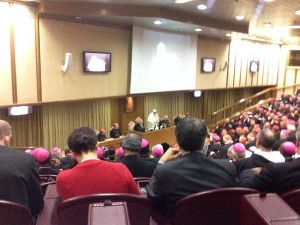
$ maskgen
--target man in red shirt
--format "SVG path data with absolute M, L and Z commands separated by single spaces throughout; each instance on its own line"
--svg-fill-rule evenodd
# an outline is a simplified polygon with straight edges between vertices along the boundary
M 124 164 L 120 163 L 115 163 L 99 160 L 97 157 L 97 137 L 95 133 L 92 129 L 85 127 L 77 129 L 75 129 L 70 135 L 68 139 L 68 145 L 79 163 L 72 169 L 62 171 L 58 176 L 56 181 L 58 193 L 63 200 L 82 195 L 101 193 L 126 193 L 139 195 L 139 190 L 130 172 Z

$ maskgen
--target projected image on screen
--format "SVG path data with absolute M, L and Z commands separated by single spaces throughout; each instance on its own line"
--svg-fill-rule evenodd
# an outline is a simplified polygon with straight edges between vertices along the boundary
M 130 89 L 130 93 L 144 93 L 159 92 L 183 90 L 195 89 L 197 43 L 197 38 L 196 36 L 165 32 L 152 30 L 139 27 L 134 27 L 133 30 L 132 64 L 132 69 Z

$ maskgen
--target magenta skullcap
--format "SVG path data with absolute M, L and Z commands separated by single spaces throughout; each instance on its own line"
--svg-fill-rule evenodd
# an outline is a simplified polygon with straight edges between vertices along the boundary
M 282 129 L 284 130 L 281 130 L 280 134 L 288 136 L 289 135 L 289 131 L 286 129 Z
M 26 151 L 25 149 L 25 153 L 31 154 L 31 149 L 27 149 Z
M 240 143 L 237 143 L 232 146 L 233 151 L 235 151 L 237 153 L 243 153 L 247 150 L 246 149 L 244 145 Z
M 36 148 L 34 149 L 30 152 L 31 156 L 32 154 L 35 159 L 36 161 L 36 156 L 39 150 L 43 148 Z
M 123 148 L 121 147 L 116 150 L 116 155 L 120 157 L 123 157 L 125 153 Z
M 61 151 L 62 150 L 58 147 L 54 147 L 52 150 L 52 153 L 55 154 L 59 154 Z
M 289 154 L 295 154 L 296 150 L 296 148 L 295 144 L 291 143 L 293 142 L 286 141 L 288 142 L 284 142 L 282 145 L 284 151 Z
M 155 157 L 160 158 L 164 153 L 163 146 L 160 144 L 155 145 L 152 149 L 152 152 Z
M 142 139 L 141 148 L 144 148 L 149 144 L 147 140 L 146 139 Z
M 220 136 L 216 135 L 214 135 L 213 138 L 214 141 L 219 142 L 221 140 Z
M 37 162 L 41 163 L 47 161 L 49 159 L 50 155 L 49 151 L 46 150 L 42 148 L 39 148 L 39 149 L 36 154 L 36 158 L 35 156 Z
M 104 154 L 104 152 L 102 148 L 101 147 L 97 147 L 97 155 L 98 159 L 102 159 Z

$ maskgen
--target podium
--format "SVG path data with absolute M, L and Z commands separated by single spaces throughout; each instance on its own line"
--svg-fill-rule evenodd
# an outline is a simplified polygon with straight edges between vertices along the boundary
M 138 134 L 144 139 L 146 139 L 149 143 L 150 150 L 154 145 L 159 144 L 166 142 L 167 143 L 171 146 L 174 146 L 176 143 L 175 130 L 176 126 L 172 126 L 170 127 L 158 130 L 150 131 L 146 132 L 142 132 L 132 131 Z

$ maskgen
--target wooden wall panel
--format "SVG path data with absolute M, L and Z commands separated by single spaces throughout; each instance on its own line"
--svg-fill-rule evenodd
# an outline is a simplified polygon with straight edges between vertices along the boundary
M 41 60 L 42 96 L 44 102 L 53 101 L 60 101 L 78 99 L 119 96 L 126 95 L 128 85 L 127 85 L 129 74 L 129 61 L 131 37 L 131 30 L 112 28 L 91 25 L 44 19 L 40 19 L 40 38 Z M 112 72 L 105 74 L 89 74 L 83 73 L 82 54 L 84 50 L 112 52 Z M 59 69 L 63 65 L 66 51 L 72 53 L 72 62 L 69 70 L 65 74 Z
M 18 17 L 18 19 L 14 21 L 14 36 L 16 64 L 17 95 L 18 103 L 33 103 L 37 102 L 37 80 L 36 65 L 35 42 L 35 20 L 34 15 L 33 8 L 23 6 L 19 6 L 22 11 L 19 12 L 24 14 Z
M 6 18 L 9 18 L 9 4 L 5 2 L 0 2 L 0 50 L 0 101 L 0 105 L 5 105 L 14 103 L 13 102 L 12 87 L 11 68 L 11 64 L 10 43 L 10 21 Z

